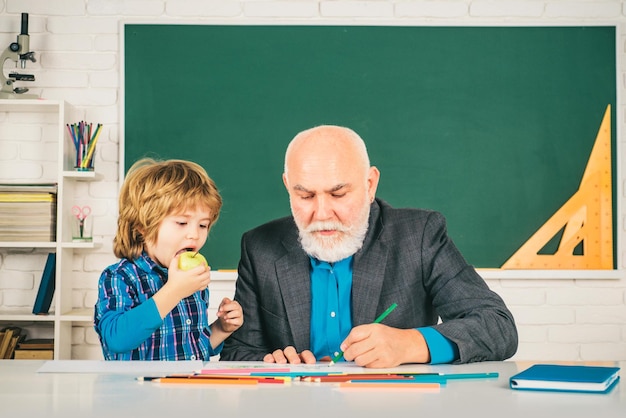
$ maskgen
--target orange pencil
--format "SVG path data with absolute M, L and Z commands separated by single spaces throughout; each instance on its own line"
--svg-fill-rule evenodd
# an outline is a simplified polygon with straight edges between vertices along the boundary
M 227 380 L 255 380 L 261 383 L 283 383 L 291 381 L 291 377 L 271 376 L 256 376 L 240 375 L 204 374 L 199 375 L 193 375 L 188 378 L 195 379 L 204 379 Z
M 367 383 L 356 381 L 351 381 L 347 382 L 342 382 L 338 384 L 341 389 L 354 389 L 363 390 L 373 389 L 378 391 L 382 389 L 392 389 L 396 391 L 400 389 L 427 392 L 438 392 L 440 389 L 440 384 L 438 383 Z

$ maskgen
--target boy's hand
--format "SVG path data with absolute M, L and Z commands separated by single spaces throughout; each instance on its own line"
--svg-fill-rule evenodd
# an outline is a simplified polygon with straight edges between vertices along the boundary
M 179 255 L 173 257 L 168 268 L 168 279 L 164 286 L 152 297 L 162 319 L 183 299 L 198 291 L 206 289 L 210 282 L 210 267 L 203 265 L 184 271 L 178 267 Z
M 198 291 L 206 289 L 210 283 L 211 279 L 209 266 L 203 264 L 192 268 L 188 270 L 183 270 L 179 268 L 179 263 L 180 253 L 172 259 L 168 268 L 168 281 L 165 286 L 169 286 L 179 297 L 179 301 L 189 296 Z
M 231 333 L 240 328 L 243 323 L 243 311 L 241 306 L 238 302 L 225 297 L 219 305 L 217 313 L 218 323 L 223 332 Z

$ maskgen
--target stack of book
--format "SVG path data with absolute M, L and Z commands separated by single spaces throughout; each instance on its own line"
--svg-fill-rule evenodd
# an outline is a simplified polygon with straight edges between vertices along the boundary
M 17 346 L 25 337 L 25 335 L 20 327 L 6 327 L 0 331 L 0 359 L 9 359 L 13 358 L 15 350 Z
M 44 184 L 0 184 L 0 241 L 54 242 L 56 238 L 56 220 L 57 184 L 52 183 Z
M 52 360 L 54 351 L 54 339 L 28 339 L 19 343 L 14 353 L 14 359 L 37 359 Z

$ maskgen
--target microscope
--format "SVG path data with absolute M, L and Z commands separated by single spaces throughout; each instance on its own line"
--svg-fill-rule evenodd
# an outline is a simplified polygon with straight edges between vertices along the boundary
M 21 87 L 13 87 L 15 81 L 34 81 L 35 77 L 31 74 L 20 74 L 16 72 L 11 72 L 7 78 L 4 74 L 4 63 L 8 60 L 13 60 L 16 64 L 19 62 L 22 69 L 26 68 L 26 61 L 36 62 L 33 52 L 29 51 L 30 47 L 29 43 L 28 26 L 28 13 L 21 13 L 21 32 L 17 37 L 17 41 L 10 44 L 2 54 L 0 58 L 0 64 L 2 68 L 0 72 L 0 80 L 1 84 L 0 93 L 0 99 L 14 99 L 18 98 L 25 99 L 36 99 L 39 95 L 31 94 L 25 94 L 29 88 Z

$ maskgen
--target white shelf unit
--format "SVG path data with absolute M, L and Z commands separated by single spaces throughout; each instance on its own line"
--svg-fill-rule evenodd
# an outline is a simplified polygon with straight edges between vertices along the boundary
M 18 310 L 0 310 L 0 327 L 10 324 L 15 326 L 39 324 L 53 328 L 54 342 L 54 359 L 72 359 L 72 323 L 77 322 L 93 322 L 93 309 L 72 310 L 72 294 L 73 286 L 72 265 L 75 252 L 95 248 L 96 244 L 83 242 L 77 243 L 71 241 L 71 207 L 74 203 L 76 186 L 77 182 L 92 181 L 98 177 L 94 171 L 88 172 L 74 171 L 75 150 L 65 126 L 80 121 L 81 117 L 74 107 L 62 100 L 0 99 L 0 112 L 20 112 L 26 115 L 33 115 L 49 114 L 46 123 L 56 118 L 56 137 L 58 141 L 55 178 L 46 179 L 41 181 L 57 183 L 57 207 L 56 242 L 0 242 L 0 251 L 19 248 L 24 249 L 29 248 L 56 253 L 56 266 L 55 289 L 52 305 L 47 315 L 32 315 L 32 306 Z M 35 281 L 35 288 L 38 289 L 41 275 Z M 13 181 L 17 183 L 31 183 L 34 181 Z M 0 182 L 7 183 L 6 179 L 0 179 Z

